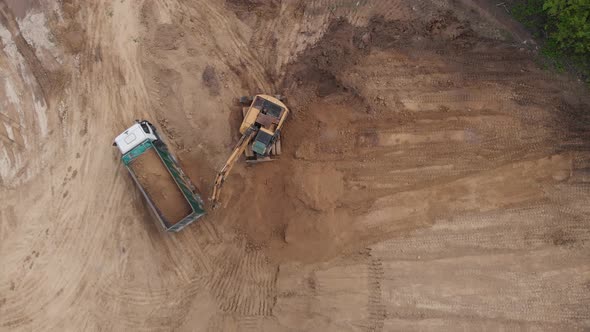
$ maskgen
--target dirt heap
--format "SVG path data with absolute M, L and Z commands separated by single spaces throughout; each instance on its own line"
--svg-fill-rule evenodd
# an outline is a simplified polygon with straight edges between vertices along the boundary
M 361 225 L 358 219 L 372 209 L 377 199 L 398 191 L 385 189 L 387 184 L 383 183 L 377 188 L 366 181 L 383 182 L 401 157 L 394 152 L 368 152 L 385 143 L 380 130 L 403 130 L 401 125 L 413 122 L 416 116 L 398 101 L 392 102 L 384 99 L 396 98 L 395 93 L 384 96 L 364 92 L 365 87 L 374 85 L 378 79 L 364 73 L 354 75 L 359 81 L 350 79 L 351 72 L 362 71 L 364 66 L 382 65 L 381 71 L 387 72 L 392 64 L 380 62 L 368 64 L 366 59 L 372 54 L 393 49 L 414 49 L 432 53 L 441 46 L 456 54 L 473 48 L 473 36 L 468 23 L 460 21 L 449 13 L 444 13 L 432 20 L 407 22 L 389 21 L 382 17 L 373 17 L 367 26 L 355 27 L 343 18 L 331 21 L 322 39 L 308 49 L 287 67 L 281 83 L 293 113 L 283 132 L 285 153 L 275 165 L 261 165 L 247 169 L 241 176 L 247 178 L 244 185 L 234 184 L 241 180 L 235 175 L 226 185 L 230 194 L 234 185 L 241 186 L 234 195 L 226 194 L 227 209 L 219 213 L 219 219 L 228 220 L 244 220 L 238 226 L 258 247 L 267 248 L 270 256 L 279 259 L 313 260 L 326 258 L 350 246 L 355 247 L 370 238 L 374 240 L 385 234 L 383 229 L 377 234 Z M 392 228 L 392 232 L 407 231 L 429 225 L 428 218 L 418 221 L 411 218 L 402 220 Z M 424 211 L 431 219 L 437 212 Z M 423 208 L 418 204 L 415 209 Z

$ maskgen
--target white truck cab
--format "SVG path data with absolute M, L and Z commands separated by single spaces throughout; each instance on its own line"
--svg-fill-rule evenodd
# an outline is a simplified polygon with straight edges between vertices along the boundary
M 115 138 L 113 146 L 117 146 L 123 156 L 125 154 L 140 144 L 147 140 L 152 141 L 159 140 L 155 132 L 155 128 L 149 122 L 144 120 L 145 121 L 138 121 Z

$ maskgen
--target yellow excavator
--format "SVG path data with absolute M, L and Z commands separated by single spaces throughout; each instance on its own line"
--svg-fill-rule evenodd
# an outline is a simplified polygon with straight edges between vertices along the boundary
M 242 135 L 236 144 L 231 154 L 216 176 L 211 197 L 210 199 L 214 208 L 218 205 L 221 187 L 241 154 L 245 153 L 247 162 L 273 161 L 281 152 L 280 131 L 289 113 L 288 109 L 282 101 L 282 96 L 277 96 L 273 97 L 268 95 L 260 94 L 253 97 L 241 97 L 240 102 L 243 107 L 242 111 L 244 118 L 239 130 Z

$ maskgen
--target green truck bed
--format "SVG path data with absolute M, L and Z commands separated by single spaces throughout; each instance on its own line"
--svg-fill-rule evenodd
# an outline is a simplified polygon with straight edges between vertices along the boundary
M 122 161 L 130 173 L 158 219 L 166 231 L 177 232 L 196 220 L 205 214 L 203 201 L 195 191 L 195 188 L 188 177 L 183 172 L 173 155 L 169 151 L 165 144 L 160 140 L 153 142 L 147 140 L 122 156 Z

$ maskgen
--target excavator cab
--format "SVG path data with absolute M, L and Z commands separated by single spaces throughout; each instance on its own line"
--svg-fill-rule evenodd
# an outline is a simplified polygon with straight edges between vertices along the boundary
M 275 136 L 269 131 L 263 128 L 261 128 L 255 138 L 252 144 L 252 151 L 256 154 L 260 156 L 266 156 L 268 153 L 273 142 Z

